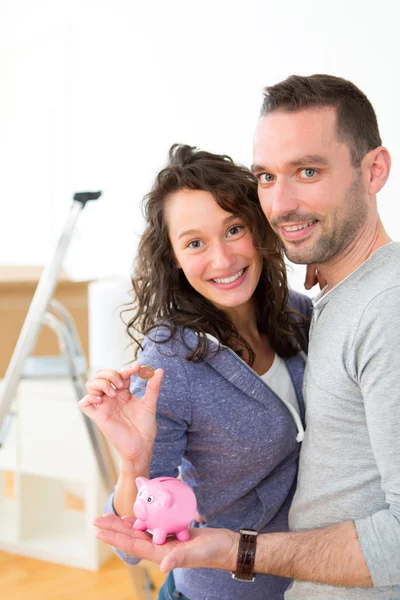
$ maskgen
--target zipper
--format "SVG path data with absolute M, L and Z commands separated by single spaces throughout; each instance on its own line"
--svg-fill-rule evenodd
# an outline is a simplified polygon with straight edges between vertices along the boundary
M 219 344 L 222 349 L 227 350 L 238 360 L 255 376 L 259 379 L 262 383 L 273 395 L 276 398 L 286 407 L 293 419 L 295 423 L 298 432 L 296 438 L 296 442 L 302 442 L 304 438 L 305 431 L 302 424 L 300 416 L 291 404 L 286 401 L 276 394 L 260 376 L 239 356 L 229 347 L 221 344 Z M 208 338 L 214 342 L 218 343 L 215 337 L 208 334 L 206 334 Z M 293 387 L 295 387 L 291 374 L 288 369 L 288 373 L 292 383 Z M 303 360 L 305 358 L 302 356 Z

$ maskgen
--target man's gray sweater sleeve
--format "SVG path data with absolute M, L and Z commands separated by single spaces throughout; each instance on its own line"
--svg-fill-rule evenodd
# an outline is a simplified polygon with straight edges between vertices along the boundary
M 356 528 L 361 546 L 374 586 L 391 586 L 400 584 L 400 385 L 399 377 L 400 369 L 400 313 L 399 308 L 400 286 L 394 287 L 376 296 L 363 313 L 353 347 L 350 352 L 353 362 L 349 367 L 355 374 L 364 399 L 366 419 L 372 449 L 381 478 L 381 486 L 386 498 L 387 508 L 356 521 Z

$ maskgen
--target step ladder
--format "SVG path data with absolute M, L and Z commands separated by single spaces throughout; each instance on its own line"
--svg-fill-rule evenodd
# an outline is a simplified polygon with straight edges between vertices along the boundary
M 86 383 L 87 379 L 86 362 L 76 327 L 68 310 L 59 302 L 52 298 L 62 266 L 63 260 L 71 240 L 74 228 L 81 212 L 85 207 L 87 202 L 96 200 L 101 196 L 100 192 L 81 192 L 74 195 L 70 212 L 51 259 L 43 271 L 36 289 L 3 381 L 3 385 L 0 391 L 0 449 L 3 444 L 12 421 L 15 416 L 12 406 L 20 380 L 33 375 L 52 376 L 51 359 L 55 359 L 56 364 L 59 357 L 50 357 L 44 358 L 31 356 L 42 326 L 49 326 L 56 333 L 61 353 L 76 394 L 77 402 L 86 394 Z M 106 492 L 112 492 L 118 476 L 110 450 L 104 436 L 98 428 L 87 416 L 82 413 L 93 451 Z

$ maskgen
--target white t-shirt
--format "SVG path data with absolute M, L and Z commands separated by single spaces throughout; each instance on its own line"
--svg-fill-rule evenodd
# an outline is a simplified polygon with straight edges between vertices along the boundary
M 299 407 L 294 386 L 284 360 L 276 354 L 273 364 L 267 372 L 260 376 L 263 380 L 273 391 L 278 397 L 287 402 L 295 409 L 297 413 L 301 413 Z

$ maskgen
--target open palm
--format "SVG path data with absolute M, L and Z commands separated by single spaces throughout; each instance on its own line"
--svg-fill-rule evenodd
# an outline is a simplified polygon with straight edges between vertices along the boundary
M 169 538 L 164 545 L 154 545 L 150 534 L 133 529 L 134 518 L 130 517 L 121 518 L 111 513 L 96 518 L 93 523 L 98 529 L 96 537 L 105 542 L 132 556 L 158 563 L 163 573 L 178 567 L 187 568 L 213 568 L 234 570 L 236 564 L 239 534 L 233 532 L 226 529 L 214 528 L 198 528 L 190 529 L 190 540 L 186 542 L 179 542 L 173 537 Z

